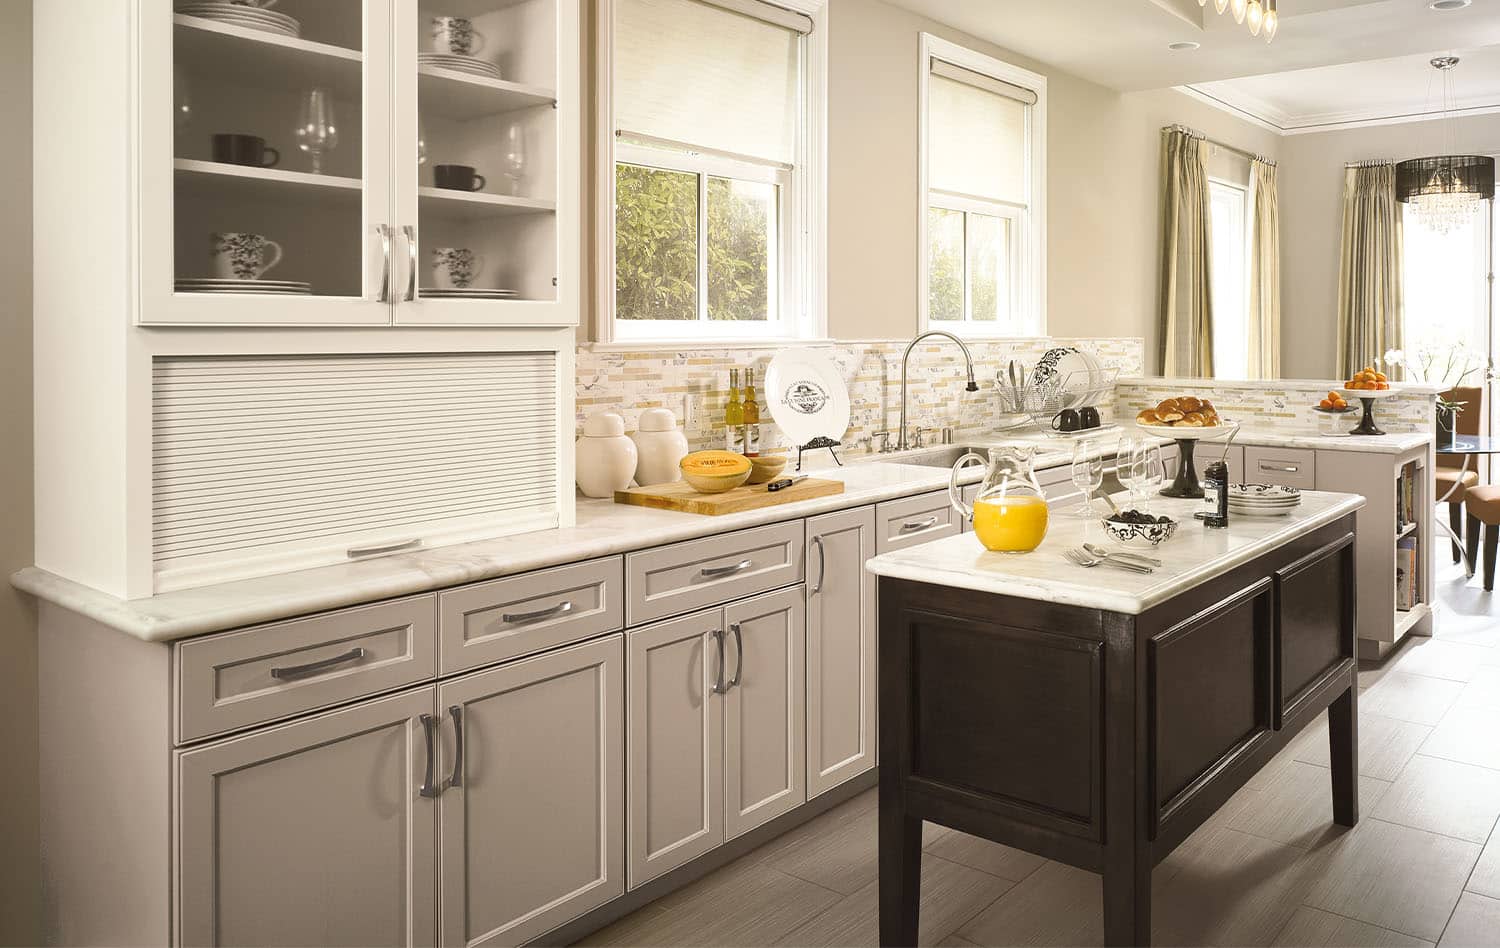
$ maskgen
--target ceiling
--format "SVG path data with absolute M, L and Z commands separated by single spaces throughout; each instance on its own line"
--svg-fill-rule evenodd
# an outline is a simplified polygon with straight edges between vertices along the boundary
M 1424 62 L 1439 51 L 1468 50 L 1473 58 L 1493 64 L 1495 56 L 1484 47 L 1500 46 L 1500 0 L 1476 0 L 1467 8 L 1442 13 L 1428 8 L 1428 0 L 1278 0 L 1281 28 L 1270 46 L 1209 4 L 1201 9 L 1195 0 L 889 0 L 894 4 L 1107 87 L 1128 91 L 1213 82 L 1349 64 Z M 1346 79 L 1335 73 L 1320 74 L 1307 104 L 1295 100 L 1295 81 L 1253 83 L 1246 94 L 1263 97 L 1289 115 L 1380 108 L 1380 95 L 1351 85 L 1365 82 L 1371 72 L 1362 71 Z M 1414 94 L 1394 73 L 1375 84 L 1391 98 L 1385 108 L 1410 108 Z M 1480 68 L 1469 68 L 1459 79 L 1459 92 L 1477 92 Z M 1199 42 L 1196 51 L 1170 51 L 1169 42 Z M 1427 85 L 1419 77 L 1414 100 L 1420 101 Z M 1337 100 L 1340 87 L 1350 94 L 1349 102 Z

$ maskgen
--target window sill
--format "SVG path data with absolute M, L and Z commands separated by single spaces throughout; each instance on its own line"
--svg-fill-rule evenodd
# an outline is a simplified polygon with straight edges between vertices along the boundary
M 591 341 L 579 343 L 579 348 L 599 352 L 624 351 L 648 351 L 666 349 L 732 349 L 777 348 L 805 346 L 826 346 L 840 342 L 830 338 L 791 338 L 775 337 L 718 339 L 706 337 L 647 339 L 604 342 Z

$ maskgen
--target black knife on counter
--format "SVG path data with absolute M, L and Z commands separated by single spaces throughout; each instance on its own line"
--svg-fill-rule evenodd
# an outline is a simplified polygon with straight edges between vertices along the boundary
M 768 483 L 766 487 L 767 492 L 776 492 L 792 486 L 795 484 L 807 479 L 808 475 L 801 475 L 793 477 L 785 478 Z

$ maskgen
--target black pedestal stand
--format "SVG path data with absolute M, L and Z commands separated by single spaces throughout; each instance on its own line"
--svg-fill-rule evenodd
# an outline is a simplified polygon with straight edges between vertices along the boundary
M 1204 495 L 1194 464 L 1194 450 L 1197 439 L 1174 439 L 1179 448 L 1180 456 L 1178 473 L 1172 483 L 1160 492 L 1162 496 L 1177 498 L 1202 499 Z
M 1386 433 L 1376 425 L 1373 416 L 1373 409 L 1376 399 L 1371 397 L 1359 397 L 1363 405 L 1363 414 L 1360 424 L 1349 433 L 1353 435 L 1382 435 Z
M 841 443 L 827 437 L 819 436 L 804 444 L 797 447 L 797 459 L 795 470 L 800 471 L 802 467 L 802 457 L 804 450 L 809 450 L 827 448 L 838 466 L 842 466 L 842 462 L 838 457 L 835 449 Z

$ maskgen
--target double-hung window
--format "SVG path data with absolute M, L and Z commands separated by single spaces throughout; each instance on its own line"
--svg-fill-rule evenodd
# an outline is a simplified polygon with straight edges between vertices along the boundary
M 925 326 L 975 335 L 1012 336 L 1044 333 L 1045 138 L 1046 78 L 923 33 L 921 63 L 922 191 L 920 306 Z
M 610 69 L 604 168 L 611 170 L 600 191 L 612 193 L 612 214 L 600 217 L 602 341 L 789 338 L 819 334 L 811 316 L 819 307 L 812 270 L 813 157 L 818 148 L 809 100 L 814 57 L 809 38 L 820 0 L 788 0 L 786 7 L 757 0 L 610 0 L 602 4 L 608 24 Z
M 1249 248 L 1247 222 L 1248 189 L 1246 185 L 1215 178 L 1209 184 L 1211 239 L 1210 289 L 1213 312 L 1213 365 L 1215 377 L 1225 379 L 1244 379 L 1250 377 L 1249 280 Z

